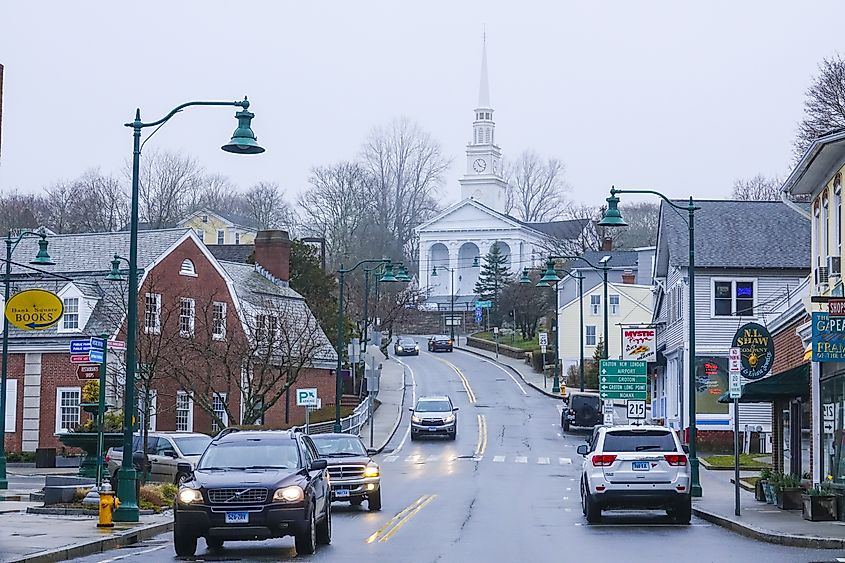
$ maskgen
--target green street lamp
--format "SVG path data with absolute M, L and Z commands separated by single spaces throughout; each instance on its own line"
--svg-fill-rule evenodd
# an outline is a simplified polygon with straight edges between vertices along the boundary
M 454 274 L 456 269 L 445 266 L 440 266 L 441 269 L 446 270 L 450 272 L 450 339 L 453 343 L 455 342 L 454 321 L 454 313 L 455 295 Z M 435 265 L 432 270 L 431 275 L 433 277 L 438 277 L 437 270 L 438 266 Z
M 345 269 L 342 263 L 337 271 L 339 288 L 336 347 L 337 353 L 336 374 L 335 419 L 333 432 L 342 432 L 341 415 L 342 377 L 342 362 L 344 347 L 344 275 L 353 271 L 365 264 L 379 264 L 384 266 L 384 273 L 378 281 L 383 282 L 397 282 L 401 280 L 393 272 L 393 265 L 390 259 L 364 259 L 351 268 Z
M 400 263 L 398 266 L 399 273 L 396 275 L 396 279 L 401 282 L 410 282 L 411 279 L 408 273 L 407 269 L 403 263 Z
M 151 122 L 143 122 L 138 108 L 132 122 L 123 125 L 133 129 L 133 147 L 129 259 L 128 300 L 126 339 L 126 365 L 124 401 L 124 426 L 123 457 L 118 475 L 117 495 L 121 504 L 112 517 L 116 522 L 137 522 L 139 518 L 139 509 L 136 496 L 135 484 L 137 477 L 132 461 L 133 425 L 135 410 L 135 386 L 136 352 L 138 280 L 137 271 L 139 204 L 139 184 L 142 129 L 156 127 L 147 140 L 175 115 L 187 107 L 196 106 L 230 106 L 242 108 L 235 115 L 238 125 L 229 142 L 221 147 L 223 151 L 239 154 L 262 154 L 265 149 L 258 145 L 256 137 L 251 128 L 251 121 L 255 114 L 248 111 L 250 104 L 246 97 L 241 101 L 192 101 L 177 106 L 161 119 Z
M 0 490 L 8 489 L 7 470 L 7 462 L 5 452 L 5 421 L 8 366 L 8 353 L 9 323 L 4 310 L 3 321 L 2 358 L 0 372 Z M 10 299 L 11 263 L 12 255 L 20 241 L 27 237 L 39 237 L 39 250 L 36 257 L 29 263 L 35 265 L 53 265 L 54 263 L 48 253 L 48 243 L 45 232 L 22 231 L 15 238 L 10 230 L 6 239 L 6 258 L 4 280 L 4 308 Z
M 696 379 L 695 375 L 696 361 L 695 330 L 695 260 L 694 213 L 701 208 L 695 205 L 691 196 L 686 206 L 677 204 L 661 193 L 651 190 L 621 190 L 611 186 L 610 197 L 606 199 L 608 205 L 603 218 L 598 225 L 608 227 L 619 227 L 627 224 L 622 217 L 618 207 L 619 199 L 616 195 L 622 193 L 655 195 L 663 200 L 667 205 L 677 210 L 688 211 L 689 263 L 688 273 L 689 327 L 689 359 L 688 363 L 689 415 L 689 452 L 692 482 L 691 487 L 691 495 L 699 498 L 702 494 L 696 444 Z

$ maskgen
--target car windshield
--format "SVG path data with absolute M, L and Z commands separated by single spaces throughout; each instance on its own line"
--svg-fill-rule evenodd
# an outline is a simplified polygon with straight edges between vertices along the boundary
M 427 400 L 425 401 L 419 401 L 415 410 L 418 412 L 444 412 L 451 411 L 452 407 L 449 401 L 441 400 Z
M 439 340 L 437 341 L 444 340 L 449 340 L 449 337 L 445 335 L 439 335 L 432 338 L 435 340 Z
M 295 440 L 254 440 L 225 443 L 211 443 L 203 455 L 198 465 L 198 469 L 230 469 L 263 468 L 273 469 L 282 468 L 296 468 L 300 464 Z
M 655 430 L 622 430 L 620 431 L 606 432 L 603 448 L 604 452 L 629 452 L 652 451 L 673 452 L 677 451 L 675 441 L 671 433 L 667 431 Z
M 177 446 L 184 456 L 195 456 L 200 455 L 204 452 L 211 440 L 211 438 L 207 436 L 191 436 L 189 437 L 179 437 L 173 439 Z
M 415 346 L 416 342 L 413 340 L 409 338 L 400 338 L 398 342 L 400 345 L 407 346 Z
M 366 450 L 358 437 L 354 436 L 324 436 L 314 435 L 312 439 L 318 451 L 319 455 L 324 457 L 343 456 L 367 456 Z

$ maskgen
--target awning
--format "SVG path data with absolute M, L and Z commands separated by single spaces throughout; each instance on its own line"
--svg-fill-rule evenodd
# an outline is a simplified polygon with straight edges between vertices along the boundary
M 810 364 L 805 364 L 780 373 L 744 384 L 742 397 L 738 399 L 740 403 L 749 403 L 772 402 L 779 400 L 788 400 L 800 397 L 808 398 L 810 389 Z M 733 401 L 727 392 L 719 397 L 719 403 L 729 403 Z

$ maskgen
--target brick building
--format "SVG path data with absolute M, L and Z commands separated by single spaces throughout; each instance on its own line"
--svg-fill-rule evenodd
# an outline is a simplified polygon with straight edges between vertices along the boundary
M 256 404 L 268 399 L 259 421 L 268 424 L 303 421 L 305 412 L 278 397 L 278 373 L 296 377 L 296 387 L 317 387 L 325 405 L 333 402 L 335 352 L 300 295 L 288 287 L 289 241 L 284 231 L 268 231 L 256 240 L 256 265 L 236 264 L 217 260 L 189 229 L 139 231 L 138 260 L 140 280 L 137 347 L 139 383 L 139 412 L 154 430 L 214 432 L 221 425 L 240 423 L 244 410 L 255 412 Z M 62 299 L 66 310 L 56 326 L 40 331 L 23 331 L 10 326 L 9 356 L 5 444 L 7 451 L 32 451 L 40 447 L 62 447 L 55 434 L 71 429 L 87 417 L 79 407 L 84 382 L 77 374 L 77 365 L 70 362 L 69 341 L 103 335 L 114 340 L 125 340 L 126 282 L 106 281 L 112 255 L 128 256 L 129 233 L 96 233 L 49 236 L 49 252 L 56 265 L 43 267 L 56 277 L 36 274 L 22 266 L 13 266 L 12 292 L 38 287 L 54 292 Z M 109 353 L 107 402 L 122 406 L 124 353 L 116 348 Z M 23 239 L 14 255 L 23 263 L 38 252 L 35 239 Z M 268 384 L 253 385 L 259 371 Z M 308 357 L 289 359 L 307 353 Z

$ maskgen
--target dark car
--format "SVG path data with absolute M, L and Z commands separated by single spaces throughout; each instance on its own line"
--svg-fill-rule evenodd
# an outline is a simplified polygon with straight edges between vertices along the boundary
M 351 434 L 329 433 L 311 436 L 321 458 L 327 459 L 333 501 L 348 501 L 354 506 L 360 506 L 365 499 L 371 512 L 381 510 L 381 497 L 380 468 L 371 457 L 373 451 L 367 450 L 359 437 Z
M 564 431 L 569 431 L 571 426 L 586 428 L 592 428 L 603 423 L 603 416 L 601 408 L 601 400 L 599 394 L 586 392 L 572 392 L 569 396 L 568 405 L 564 405 L 561 415 L 561 425 Z
M 407 337 L 399 337 L 394 346 L 394 353 L 396 356 L 407 355 L 419 355 L 419 346 L 414 339 Z
M 284 431 L 233 431 L 220 435 L 211 442 L 190 477 L 178 491 L 174 505 L 174 545 L 177 556 L 194 556 L 198 537 L 205 537 L 207 545 L 213 549 L 221 549 L 226 540 L 261 540 L 293 535 L 298 554 L 313 554 L 318 544 L 325 545 L 331 543 L 331 502 L 326 459 L 320 459 L 315 446 L 309 437 L 301 433 Z
M 453 352 L 453 341 L 449 336 L 443 335 L 434 335 L 429 338 L 428 343 L 428 351 L 433 352 L 442 351 Z

